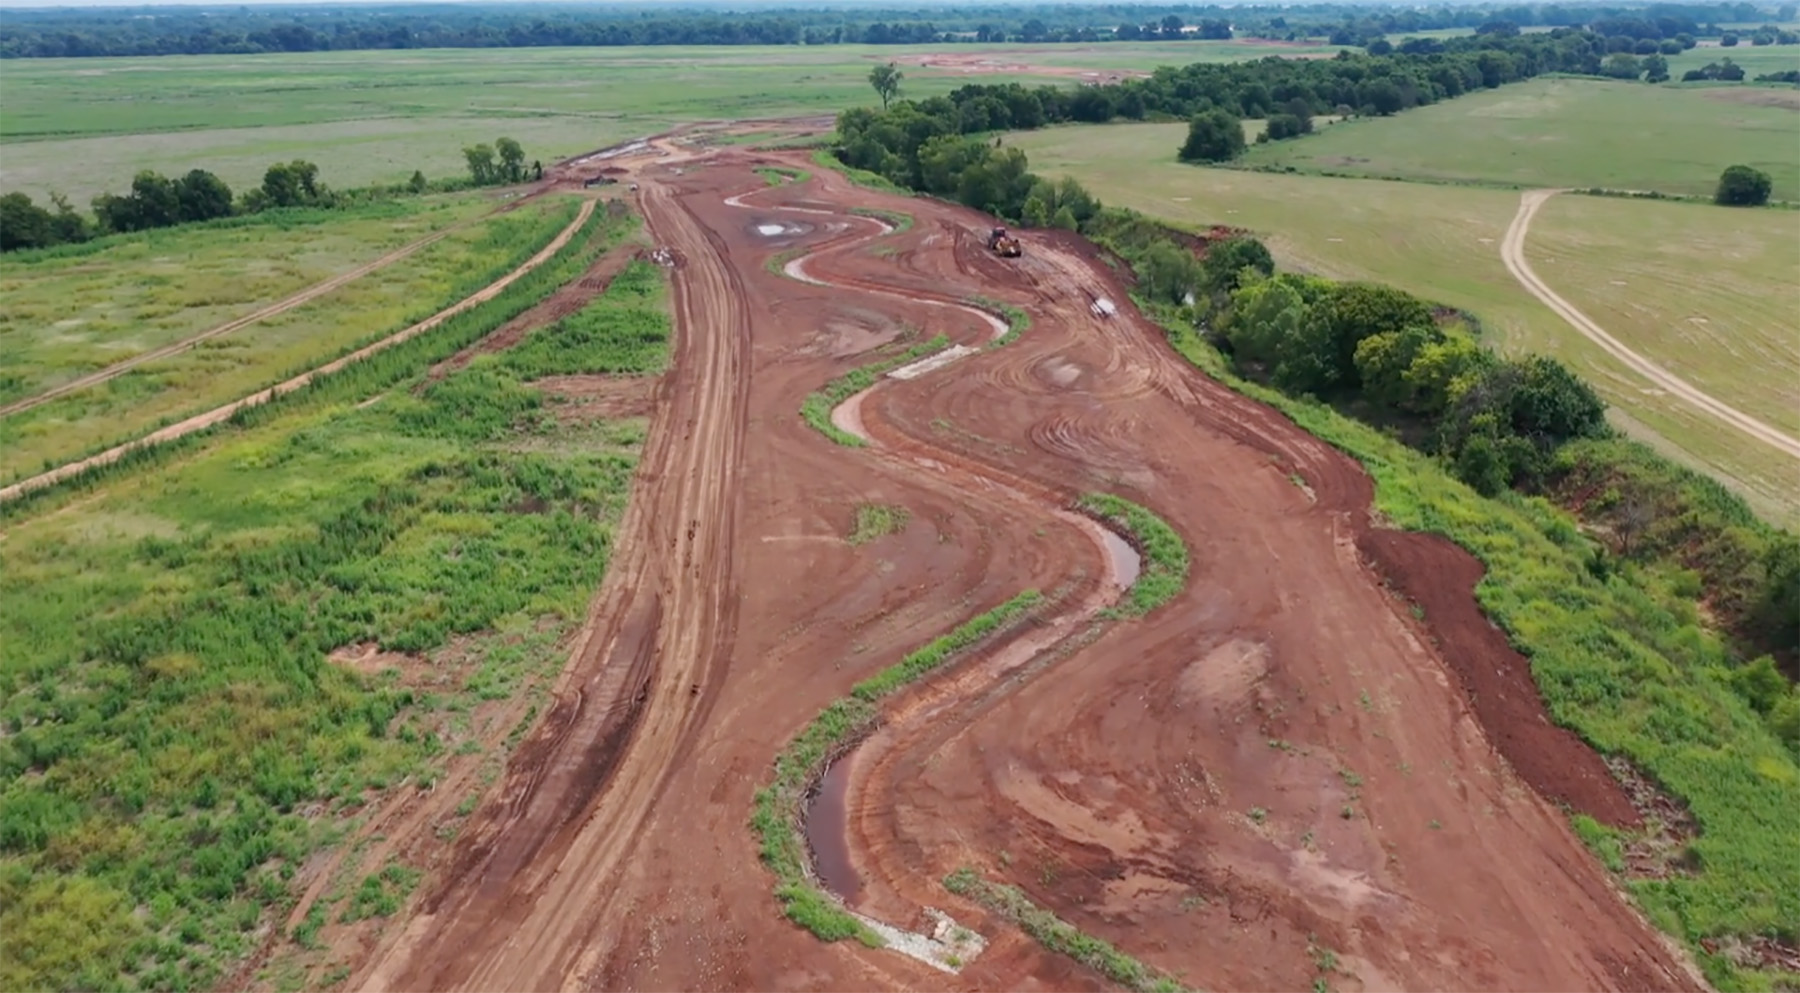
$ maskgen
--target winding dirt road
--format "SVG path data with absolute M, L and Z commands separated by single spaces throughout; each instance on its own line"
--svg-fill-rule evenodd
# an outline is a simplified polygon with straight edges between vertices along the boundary
M 1441 539 L 1376 530 L 1367 516 L 1372 484 L 1353 462 L 1271 410 L 1219 386 L 1176 355 L 1085 241 L 1045 231 L 1028 234 L 1025 258 L 1003 263 L 979 248 L 984 217 L 939 203 L 869 193 L 830 173 L 769 189 L 752 168 L 804 160 L 735 148 L 660 160 L 669 143 L 615 159 L 633 175 L 652 234 L 675 258 L 676 347 L 609 569 L 555 698 L 448 859 L 359 966 L 350 985 L 362 989 L 1096 989 L 1098 978 L 943 890 L 941 875 L 965 863 L 1019 886 L 1061 916 L 1199 987 L 1302 988 L 1316 980 L 1320 948 L 1333 949 L 1332 988 L 1699 988 L 1683 963 L 1623 900 L 1544 794 L 1617 824 L 1636 816 L 1590 750 L 1548 723 L 1526 666 L 1468 599 L 1480 564 Z M 924 907 L 947 907 L 990 939 L 988 950 L 953 977 L 888 951 L 820 942 L 782 919 L 746 818 L 777 751 L 827 703 L 913 648 L 1027 587 L 1061 595 L 1003 679 L 992 656 L 973 658 L 895 701 L 884 729 L 854 752 L 846 801 L 848 857 L 863 884 L 854 909 L 914 929 Z M 1195 564 L 1185 592 L 1151 616 L 1095 629 L 1085 623 L 1108 579 L 1104 551 L 1062 508 L 1089 490 L 1112 491 L 1153 509 L 1185 536 Z M 1026 308 L 1033 325 L 1019 340 L 865 392 L 844 416 L 870 447 L 835 446 L 796 416 L 805 395 L 874 354 L 940 333 L 973 349 L 993 339 L 991 323 L 957 304 L 978 294 Z M 844 540 L 861 506 L 904 509 L 902 531 L 858 546 Z M 848 213 L 853 205 L 911 214 L 903 233 Z M 1421 623 L 1384 583 L 1384 576 L 1432 605 Z M 1121 303 L 1110 320 L 1089 309 L 1095 295 Z M 1547 733 L 1519 734 L 1486 721 L 1543 725 Z M 781 273 L 767 264 L 782 253 L 804 252 Z M 1505 706 L 1471 705 L 1471 686 Z
M 597 201 L 585 200 L 574 219 L 540 251 L 501 278 L 433 316 L 342 357 L 243 398 L 160 429 L 97 454 L 0 488 L 0 503 L 62 481 L 91 468 L 111 464 L 134 450 L 172 441 L 219 424 L 243 409 L 257 406 L 309 385 L 315 378 L 332 373 L 431 330 L 455 316 L 497 296 L 509 286 L 544 263 L 561 250 L 592 215 Z
M 1562 190 L 1546 189 L 1524 192 L 1520 206 L 1502 241 L 1501 254 L 1506 267 L 1527 291 L 1554 311 L 1581 334 L 1658 387 L 1686 401 L 1702 411 L 1793 458 L 1800 459 L 1800 440 L 1715 398 L 1690 384 L 1625 345 L 1553 290 L 1538 277 L 1525 258 L 1525 242 L 1531 222 L 1541 207 Z

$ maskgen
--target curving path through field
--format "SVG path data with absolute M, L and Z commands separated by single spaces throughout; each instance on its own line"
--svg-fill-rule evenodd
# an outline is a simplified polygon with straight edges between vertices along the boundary
M 1530 190 L 1522 194 L 1519 209 L 1508 229 L 1501 246 L 1502 259 L 1508 269 L 1524 288 L 1592 342 L 1659 387 L 1684 400 L 1706 413 L 1793 458 L 1800 459 L 1800 440 L 1707 394 L 1625 345 L 1549 287 L 1532 269 L 1525 257 L 1525 241 L 1531 221 L 1546 202 L 1562 191 L 1555 189 Z
M 0 489 L 0 503 L 62 481 L 91 468 L 111 464 L 135 450 L 175 440 L 219 424 L 243 409 L 257 406 L 309 385 L 316 377 L 332 373 L 431 330 L 451 318 L 489 300 L 550 259 L 568 243 L 593 214 L 597 201 L 586 199 L 575 217 L 550 243 L 511 272 L 439 313 L 356 351 L 233 402 L 157 430 L 145 436 L 10 485 Z

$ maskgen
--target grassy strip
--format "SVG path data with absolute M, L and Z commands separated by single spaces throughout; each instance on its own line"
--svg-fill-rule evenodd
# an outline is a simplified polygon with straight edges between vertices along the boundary
M 772 274 L 789 278 L 793 278 L 786 273 L 785 268 L 791 261 L 808 253 L 811 249 L 803 247 L 796 247 L 783 250 L 770 256 L 765 262 L 765 269 Z
M 823 168 L 839 172 L 855 184 L 881 192 L 910 197 L 912 192 L 895 184 L 879 174 L 849 166 L 837 159 L 828 148 L 820 148 L 812 155 L 812 161 Z
M 1031 323 L 1029 315 L 1021 308 L 1003 302 L 979 296 L 969 298 L 969 304 L 993 313 L 1003 318 L 1008 323 L 1008 330 L 987 345 L 988 349 L 997 349 L 1013 342 L 1025 331 L 1029 329 Z
M 761 859 L 778 878 L 774 892 L 788 918 L 828 942 L 853 937 L 871 947 L 881 947 L 883 940 L 808 880 L 799 826 L 801 801 L 832 755 L 870 730 L 878 713 L 877 701 L 948 662 L 953 656 L 1020 619 L 1043 599 L 1037 590 L 1027 590 L 932 641 L 875 676 L 856 685 L 850 695 L 836 700 L 807 725 L 774 760 L 774 780 L 756 793 L 750 825 L 760 841 Z
M 820 391 L 809 394 L 801 406 L 801 416 L 811 426 L 836 443 L 849 447 L 863 447 L 862 439 L 837 427 L 831 420 L 831 410 L 849 397 L 872 385 L 881 374 L 949 346 L 948 337 L 941 334 L 927 341 L 911 347 L 891 357 L 864 365 L 832 380 Z
M 914 224 L 914 218 L 910 215 L 903 212 L 867 207 L 855 207 L 850 210 L 851 214 L 883 220 L 893 227 L 892 235 L 908 231 Z
M 1189 570 L 1189 552 L 1179 534 L 1161 518 L 1144 507 L 1110 494 L 1096 492 L 1085 495 L 1078 501 L 1077 507 L 1125 534 L 1144 558 L 1139 576 L 1130 588 L 1127 602 L 1118 608 L 1121 612 L 1134 616 L 1141 616 L 1168 602 L 1183 589 Z
M 899 533 L 905 529 L 910 517 L 909 512 L 903 507 L 875 504 L 858 505 L 853 529 L 847 538 L 847 543 L 853 546 L 864 544 L 886 535 Z
M 1792 982 L 1791 974 L 1746 971 L 1697 947 L 1703 938 L 1762 934 L 1800 942 L 1800 832 L 1794 831 L 1793 811 L 1800 809 L 1800 766 L 1730 685 L 1731 654 L 1686 601 L 1638 584 L 1621 572 L 1598 575 L 1588 569 L 1592 549 L 1572 518 L 1545 500 L 1508 493 L 1483 499 L 1423 454 L 1325 406 L 1291 397 L 1232 375 L 1224 358 L 1168 310 L 1161 320 L 1178 352 L 1238 392 L 1280 409 L 1304 429 L 1357 459 L 1376 482 L 1376 507 L 1398 528 L 1444 535 L 1482 560 L 1488 572 L 1475 591 L 1481 606 L 1530 662 L 1551 716 L 1604 753 L 1626 756 L 1689 806 L 1703 830 L 1685 852 L 1698 870 L 1627 883 L 1653 923 L 1690 943 L 1710 981 L 1723 990 Z
M 807 171 L 780 167 L 757 167 L 754 171 L 760 176 L 771 186 L 780 186 L 790 182 L 803 182 L 811 177 Z
M 281 395 L 263 404 L 242 409 L 224 423 L 167 442 L 134 448 L 114 462 L 86 470 L 53 485 L 34 490 L 0 506 L 0 522 L 25 515 L 42 502 L 73 491 L 88 490 L 113 477 L 158 464 L 206 443 L 220 432 L 256 426 L 298 405 L 354 399 L 377 393 L 472 344 L 533 305 L 557 287 L 577 277 L 604 251 L 635 228 L 635 217 L 611 218 L 598 209 L 570 241 L 552 258 L 516 281 L 494 298 L 449 319 L 431 331 L 331 373 L 315 377 L 306 387 Z
M 943 881 L 947 889 L 1010 919 L 1048 950 L 1065 955 L 1093 969 L 1126 988 L 1141 993 L 1177 993 L 1183 988 L 1178 980 L 1126 954 L 1105 941 L 1085 934 L 1050 911 L 1037 905 L 1020 889 L 987 880 L 973 869 L 965 866 L 949 874 Z

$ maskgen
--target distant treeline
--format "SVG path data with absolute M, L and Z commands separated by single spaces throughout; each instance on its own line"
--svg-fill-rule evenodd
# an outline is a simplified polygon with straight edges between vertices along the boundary
M 502 137 L 492 145 L 482 143 L 462 149 L 470 172 L 470 178 L 430 181 L 418 170 L 407 183 L 334 191 L 320 181 L 318 165 L 301 159 L 269 166 L 260 185 L 235 196 L 226 182 L 207 170 L 196 168 L 176 179 L 148 170 L 140 171 L 125 194 L 102 194 L 92 200 L 92 218 L 80 214 L 61 194 L 52 194 L 48 207 L 37 204 L 26 194 L 17 191 L 0 196 L 0 253 L 84 242 L 98 236 L 152 229 L 287 208 L 333 208 L 391 197 L 518 182 L 543 176 L 541 162 L 527 166 L 525 152 L 517 141 Z
M 1338 4 L 1226 7 L 1211 5 L 1044 5 L 905 8 L 767 8 L 730 12 L 697 7 L 593 7 L 549 4 L 162 8 L 10 10 L 0 28 L 0 57 L 72 57 L 289 52 L 376 49 L 576 46 L 1099 42 L 1117 40 L 1323 39 L 1337 45 L 1361 45 L 1385 35 L 1489 25 L 1588 27 L 1603 35 L 1652 40 L 1723 35 L 1717 25 L 1791 20 L 1797 11 L 1793 2 L 1776 5 L 1744 3 L 1628 5 L 1544 4 L 1481 4 L 1420 9 Z M 1779 43 L 1779 28 L 1749 33 L 1754 43 Z

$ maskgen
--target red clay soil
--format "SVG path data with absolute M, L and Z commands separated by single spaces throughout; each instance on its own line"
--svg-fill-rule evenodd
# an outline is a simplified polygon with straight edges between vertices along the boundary
M 1024 258 L 1000 262 L 977 249 L 986 218 L 940 203 L 873 194 L 822 171 L 808 182 L 768 188 L 751 167 L 802 160 L 730 148 L 696 152 L 666 141 L 612 161 L 631 170 L 652 236 L 675 256 L 676 345 L 605 581 L 550 707 L 451 853 L 357 968 L 350 985 L 362 989 L 1099 989 L 1107 984 L 945 891 L 941 876 L 965 863 L 1019 886 L 1066 919 L 1200 988 L 1306 988 L 1322 948 L 1337 956 L 1332 989 L 1697 989 L 1684 965 L 1620 897 L 1557 812 L 1495 747 L 1540 749 L 1545 769 L 1592 760 L 1577 740 L 1486 731 L 1455 673 L 1482 649 L 1449 601 L 1428 600 L 1424 631 L 1365 563 L 1371 483 L 1355 464 L 1271 410 L 1228 391 L 1177 357 L 1091 253 L 1026 232 Z M 1054 640 L 1013 678 L 983 681 L 978 657 L 896 702 L 885 727 L 850 755 L 847 840 L 863 888 L 856 909 L 905 927 L 928 905 L 945 909 L 995 942 L 957 976 L 852 941 L 825 945 L 782 918 L 747 822 L 753 796 L 791 736 L 835 697 L 920 644 L 1026 588 L 1068 593 L 1039 620 L 1048 626 L 1095 591 L 1105 555 L 1059 508 L 1096 488 L 1146 504 L 1185 536 L 1194 563 L 1186 591 L 1153 615 Z M 797 416 L 805 395 L 868 358 L 844 346 L 921 333 L 979 345 L 994 331 L 953 303 L 978 294 L 1025 307 L 1033 325 L 1020 339 L 910 380 L 883 380 L 860 405 L 868 448 L 834 446 Z M 1439 541 L 1383 533 L 1381 555 L 1400 585 L 1467 601 L 1470 559 Z M 845 541 L 860 504 L 905 507 L 905 530 L 855 547 Z M 884 235 L 852 205 L 914 214 L 910 231 Z M 767 271 L 766 260 L 799 246 L 810 284 Z M 1602 791 L 1567 788 L 1566 801 L 1610 817 Z M 1094 294 L 1119 304 L 1110 321 L 1089 312 Z
M 1442 537 L 1374 529 L 1359 535 L 1359 547 L 1395 589 L 1422 609 L 1441 654 L 1453 670 L 1484 729 L 1519 775 L 1543 796 L 1616 827 L 1639 827 L 1643 820 L 1604 760 L 1569 730 L 1552 723 L 1526 659 L 1512 648 L 1504 634 L 1485 617 L 1474 598 L 1474 590 L 1485 572 L 1480 562 Z

